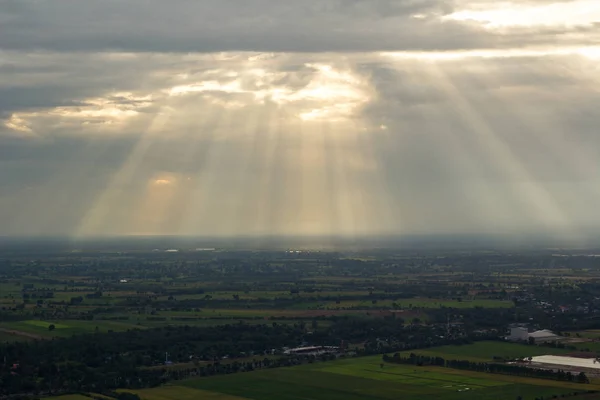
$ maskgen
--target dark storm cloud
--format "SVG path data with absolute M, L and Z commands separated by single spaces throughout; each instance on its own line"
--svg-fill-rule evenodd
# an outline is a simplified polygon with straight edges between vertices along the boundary
M 520 31 L 496 33 L 482 30 L 481 25 L 448 20 L 442 23 L 440 17 L 447 15 L 463 2 L 459 0 L 297 0 L 179 0 L 174 2 L 131 0 L 127 1 L 107 0 L 59 0 L 45 1 L 23 0 L 4 0 L 0 6 L 0 48 L 19 50 L 43 49 L 58 51 L 208 52 L 249 50 L 247 51 L 291 51 L 306 52 L 498 48 L 523 44 L 523 35 L 527 35 L 527 43 L 547 44 L 570 40 L 568 36 L 562 37 L 573 30 L 590 35 L 598 33 L 598 27 L 576 28 L 529 29 Z
M 81 96 L 81 93 L 77 93 L 77 90 L 67 90 L 62 86 L 56 86 L 22 87 L 0 87 L 0 113 L 6 113 L 10 111 L 15 111 L 20 110 L 24 111 L 39 108 L 43 108 L 63 106 L 76 106 L 81 104 L 70 99 Z

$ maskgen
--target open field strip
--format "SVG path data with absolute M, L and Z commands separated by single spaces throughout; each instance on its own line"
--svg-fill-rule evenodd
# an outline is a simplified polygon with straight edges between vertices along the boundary
M 484 341 L 466 345 L 452 345 L 420 350 L 407 351 L 401 352 L 401 356 L 408 356 L 411 352 L 419 355 L 434 356 L 438 356 L 447 359 L 456 359 L 474 361 L 492 361 L 494 357 L 511 358 L 520 358 L 532 356 L 538 356 L 550 354 L 559 355 L 571 352 L 570 350 L 557 348 L 538 346 L 534 346 L 497 341 Z

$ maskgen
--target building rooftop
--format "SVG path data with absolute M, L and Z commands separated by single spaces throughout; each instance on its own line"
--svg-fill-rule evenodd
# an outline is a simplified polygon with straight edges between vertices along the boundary
M 529 337 L 537 338 L 550 337 L 558 337 L 558 335 L 554 334 L 552 331 L 544 329 L 545 330 L 534 331 L 536 332 L 529 333 Z
M 600 369 L 600 363 L 595 362 L 595 358 L 586 358 L 588 359 L 571 357 L 561 356 L 545 355 L 543 356 L 532 357 L 532 362 L 537 363 L 549 364 L 554 365 L 561 366 L 580 367 L 594 369 Z

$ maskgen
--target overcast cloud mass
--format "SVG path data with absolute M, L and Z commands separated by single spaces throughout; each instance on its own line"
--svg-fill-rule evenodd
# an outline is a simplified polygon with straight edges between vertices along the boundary
M 595 0 L 300 0 L 0 0 L 0 235 L 261 235 L 365 235 L 376 234 L 556 232 L 574 239 L 600 226 L 600 4 Z

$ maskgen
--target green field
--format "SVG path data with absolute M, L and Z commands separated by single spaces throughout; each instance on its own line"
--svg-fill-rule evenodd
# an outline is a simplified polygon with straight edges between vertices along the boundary
M 1 331 L 0 332 L 0 343 L 3 342 L 19 342 L 23 341 L 32 340 L 32 339 L 22 336 L 14 334 Z
M 571 345 L 575 346 L 577 349 L 582 350 L 588 350 L 591 352 L 600 352 L 600 342 L 583 342 L 579 343 L 572 343 Z
M 390 364 L 381 365 L 381 356 L 347 359 L 333 362 L 310 364 L 289 368 L 282 368 L 188 380 L 159 388 L 134 391 L 146 400 L 196 399 L 233 400 L 239 399 L 266 400 L 389 400 L 393 399 L 488 400 L 516 399 L 519 395 L 525 400 L 586 390 L 598 389 L 597 385 L 581 385 L 572 383 L 454 370 L 437 367 L 418 367 Z
M 43 321 L 37 320 L 14 321 L 0 323 L 0 328 L 32 335 L 29 339 L 39 338 L 68 337 L 77 334 L 93 333 L 97 331 L 101 333 L 125 331 L 133 329 L 144 329 L 160 327 L 168 325 L 187 325 L 196 327 L 238 323 L 234 316 L 241 317 L 246 310 L 232 310 L 231 314 L 221 315 L 216 318 L 195 317 L 188 313 L 168 313 L 158 316 L 166 318 L 162 320 L 151 320 L 146 316 L 131 316 L 129 320 L 118 321 L 108 320 L 63 320 L 57 321 L 47 320 Z M 0 331 L 0 341 L 28 340 L 26 336 L 21 336 Z M 264 317 L 243 321 L 248 324 L 263 324 L 267 322 Z M 277 324 L 292 324 L 300 321 L 290 318 L 283 320 L 278 320 Z M 324 327 L 330 325 L 331 321 L 319 321 L 319 327 Z M 50 332 L 49 325 L 55 324 L 55 329 Z M 176 319 L 179 317 L 190 317 L 193 319 Z
M 55 321 L 25 320 L 21 321 L 1 323 L 0 328 L 8 329 L 38 336 L 41 338 L 62 337 L 69 337 L 76 334 L 90 333 L 95 332 L 97 326 L 99 332 L 107 332 L 108 330 L 119 331 L 125 331 L 129 329 L 141 328 L 134 323 L 110 321 L 63 320 Z M 50 331 L 49 326 L 53 324 L 55 326 L 54 330 Z
M 573 338 L 581 338 L 596 339 L 600 339 L 600 330 L 595 329 L 592 329 L 588 330 L 578 331 L 568 332 L 568 334 Z
M 332 310 L 353 308 L 360 309 L 390 309 L 397 308 L 393 305 L 396 304 L 398 309 L 410 310 L 411 309 L 435 309 L 444 307 L 461 309 L 478 307 L 491 308 L 510 308 L 514 306 L 513 302 L 504 300 L 482 299 L 469 300 L 435 299 L 422 298 L 404 299 L 396 301 L 390 300 L 379 300 L 374 304 L 370 298 L 365 299 L 345 300 L 339 302 L 333 301 L 328 301 L 320 302 L 316 301 L 308 302 L 298 302 L 291 307 L 298 310 L 303 309 L 328 309 Z
M 468 345 L 456 346 L 458 345 L 445 346 L 424 350 L 418 350 L 412 351 L 416 354 L 431 356 L 439 356 L 448 359 L 459 359 L 475 361 L 491 361 L 494 357 L 515 358 L 553 354 L 563 354 L 571 352 L 570 350 L 539 346 L 535 346 L 496 341 L 483 341 Z M 403 356 L 407 355 L 411 352 L 403 352 Z
M 169 400 L 173 399 L 182 400 L 195 400 L 199 399 L 206 400 L 247 400 L 244 398 L 225 394 L 217 392 L 212 392 L 180 386 L 169 386 L 171 385 L 157 388 L 140 390 L 134 392 L 137 394 L 144 400 Z

